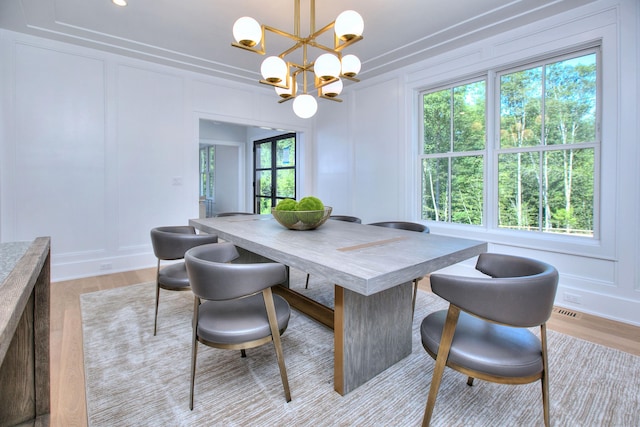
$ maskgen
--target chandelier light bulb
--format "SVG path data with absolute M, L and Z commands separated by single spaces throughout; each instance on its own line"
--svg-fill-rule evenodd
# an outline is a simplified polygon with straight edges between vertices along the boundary
M 326 85 L 321 88 L 321 91 L 322 95 L 332 98 L 338 96 L 341 92 L 343 88 L 343 84 L 341 80 L 342 79 L 337 79 L 336 81 Z
M 284 99 L 288 99 L 292 97 L 296 92 L 297 88 L 297 84 L 295 80 L 293 78 L 289 89 L 282 88 L 278 87 L 274 87 L 276 92 L 280 97 Z
M 342 74 L 348 77 L 355 77 L 360 71 L 361 67 L 361 63 L 358 57 L 352 54 L 343 56 L 342 61 Z
M 364 27 L 364 20 L 358 12 L 351 10 L 346 10 L 339 14 L 335 21 L 334 29 L 337 37 L 346 42 L 362 35 Z
M 312 117 L 316 113 L 318 105 L 316 99 L 312 96 L 307 94 L 303 94 L 296 97 L 293 102 L 293 109 L 295 114 L 299 117 L 304 119 Z
M 115 5 L 123 7 L 128 5 L 126 0 L 112 0 L 112 1 Z
M 279 83 L 286 80 L 286 76 L 288 72 L 288 68 L 286 62 L 281 58 L 277 56 L 270 56 L 265 59 L 262 63 L 261 68 L 261 74 L 265 80 L 271 83 Z
M 346 10 L 339 14 L 335 20 L 316 31 L 315 19 L 316 15 L 315 6 L 316 0 L 309 2 L 309 29 L 312 33 L 305 37 L 300 34 L 300 0 L 294 0 L 294 34 L 260 23 L 256 19 L 246 16 L 238 18 L 233 25 L 233 47 L 264 55 L 260 70 L 262 77 L 259 82 L 273 87 L 280 102 L 292 101 L 293 110 L 299 118 L 309 118 L 316 114 L 318 107 L 317 97 L 341 103 L 339 96 L 344 89 L 344 79 L 360 81 L 354 77 L 360 73 L 361 65 L 360 61 L 355 55 L 345 55 L 344 49 L 361 40 L 365 22 L 360 14 L 352 10 Z M 273 34 L 289 40 L 295 44 L 277 44 L 277 46 L 292 46 L 283 51 L 268 53 L 266 43 L 267 34 Z M 309 48 L 319 49 L 318 54 L 309 55 Z M 325 41 L 320 40 L 321 35 L 331 45 L 324 45 Z M 294 57 L 288 55 L 298 52 Z
M 341 69 L 341 65 L 340 61 L 337 56 L 329 53 L 326 53 L 319 56 L 316 60 L 314 64 L 314 72 L 318 78 L 324 81 L 330 80 L 339 76 Z
M 260 24 L 253 18 L 245 16 L 238 19 L 233 26 L 233 35 L 237 43 L 248 47 L 252 47 L 258 44 L 262 37 L 262 32 Z

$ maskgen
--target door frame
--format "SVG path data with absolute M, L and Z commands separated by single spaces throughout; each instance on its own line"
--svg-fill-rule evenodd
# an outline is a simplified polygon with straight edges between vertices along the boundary
M 238 211 L 246 211 L 246 199 L 245 195 L 246 183 L 246 146 L 245 142 L 228 141 L 203 138 L 200 138 L 198 143 L 216 146 L 227 146 L 236 147 L 238 151 L 237 180 L 238 178 L 238 200 L 239 202 Z M 214 182 L 215 193 L 218 194 L 217 182 L 219 181 L 217 178 L 217 169 L 216 167 Z

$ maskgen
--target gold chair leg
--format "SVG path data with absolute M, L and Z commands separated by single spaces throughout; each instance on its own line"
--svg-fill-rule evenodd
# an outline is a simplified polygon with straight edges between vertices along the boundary
M 193 410 L 194 394 L 195 372 L 196 368 L 197 350 L 197 324 L 199 312 L 199 306 L 200 302 L 198 297 L 194 297 L 194 305 L 192 325 L 192 350 L 191 367 L 190 390 L 190 410 Z
M 285 397 L 287 402 L 291 402 L 291 396 L 283 353 L 280 338 L 280 332 L 278 326 L 276 312 L 271 288 L 263 289 L 263 296 L 265 303 L 274 345 L 281 377 L 284 389 Z
M 157 322 L 158 312 L 159 300 L 160 288 L 159 283 L 160 261 L 158 258 L 157 270 L 156 279 L 156 293 L 155 306 L 154 327 L 154 331 L 153 335 L 156 336 L 157 328 Z
M 424 415 L 422 425 L 424 427 L 428 427 L 434 410 L 436 399 L 451 346 L 455 329 L 460 312 L 459 308 L 450 304 L 440 342 L 437 356 Z
M 153 335 L 156 336 L 157 332 L 157 323 L 158 315 L 159 299 L 160 289 L 159 285 L 156 285 L 156 298 L 155 307 L 154 326 L 154 330 Z
M 541 325 L 541 342 L 542 352 L 543 370 L 541 378 L 544 423 L 546 427 L 550 427 L 549 392 L 548 369 L 547 339 L 546 328 L 546 323 Z

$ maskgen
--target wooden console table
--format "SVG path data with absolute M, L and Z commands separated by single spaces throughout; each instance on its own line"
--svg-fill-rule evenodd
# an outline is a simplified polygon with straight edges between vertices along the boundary
M 10 426 L 28 423 L 35 426 L 49 426 L 50 402 L 50 372 L 49 345 L 50 323 L 50 237 L 40 237 L 31 242 L 0 243 L 0 426 Z

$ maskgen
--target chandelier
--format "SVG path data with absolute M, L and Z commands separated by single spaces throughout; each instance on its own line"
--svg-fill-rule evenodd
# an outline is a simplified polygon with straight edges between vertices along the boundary
M 343 79 L 359 82 L 355 76 L 359 73 L 361 66 L 360 60 L 353 54 L 343 56 L 342 50 L 362 39 L 364 25 L 362 17 L 353 10 L 345 10 L 332 22 L 316 31 L 315 26 L 315 0 L 310 0 L 309 36 L 303 38 L 300 33 L 300 0 L 294 0 L 294 30 L 293 34 L 265 25 L 261 25 L 253 18 L 245 16 L 240 18 L 234 23 L 233 30 L 234 42 L 232 46 L 251 51 L 262 55 L 266 55 L 265 36 L 267 31 L 291 40 L 295 43 L 280 54 L 268 57 L 262 62 L 261 69 L 262 79 L 260 83 L 273 86 L 280 99 L 279 104 L 293 99 L 293 109 L 296 115 L 302 118 L 311 118 L 317 112 L 317 101 L 309 92 L 309 88 L 317 90 L 317 97 L 337 102 L 343 102 L 338 97 L 343 88 Z M 318 38 L 334 28 L 333 46 L 328 46 L 319 42 Z M 310 48 L 323 52 L 310 62 Z M 287 60 L 287 56 L 295 52 L 300 53 L 301 48 L 301 58 Z M 313 78 L 313 87 L 308 81 Z

